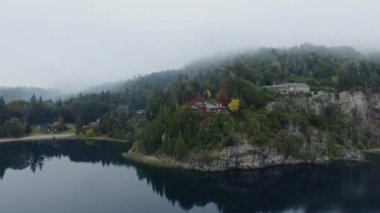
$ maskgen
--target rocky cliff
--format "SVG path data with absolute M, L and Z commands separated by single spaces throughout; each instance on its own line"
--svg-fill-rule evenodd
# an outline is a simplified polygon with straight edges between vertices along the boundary
M 332 159 L 357 160 L 362 160 L 363 156 L 360 151 L 360 147 L 355 147 L 351 145 L 358 141 L 370 141 L 379 146 L 380 120 L 380 94 L 373 94 L 367 95 L 360 91 L 351 92 L 346 91 L 335 94 L 327 92 L 319 92 L 309 95 L 284 96 L 283 99 L 273 102 L 267 105 L 266 110 L 269 112 L 277 105 L 291 104 L 296 107 L 314 110 L 318 114 L 328 106 L 333 105 L 339 109 L 347 122 L 356 122 L 354 128 L 340 134 L 345 145 L 339 147 L 339 152 L 333 157 L 328 154 L 329 144 L 329 137 L 320 130 L 315 128 L 310 131 L 307 138 L 296 130 L 289 129 L 294 135 L 298 135 L 303 141 L 299 156 L 289 156 L 279 151 L 275 147 L 269 146 L 261 146 L 250 143 L 249 138 L 242 136 L 235 138 L 238 142 L 231 146 L 205 153 L 193 153 L 185 159 L 180 160 L 162 155 L 157 157 L 156 159 L 169 164 L 181 167 L 205 171 L 217 171 L 235 169 L 250 169 L 281 165 L 304 163 L 324 163 L 328 162 Z

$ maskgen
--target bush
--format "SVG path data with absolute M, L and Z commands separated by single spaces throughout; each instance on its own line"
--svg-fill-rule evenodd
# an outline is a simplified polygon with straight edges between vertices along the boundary
M 94 137 L 95 135 L 95 134 L 94 130 L 90 129 L 86 131 L 85 134 L 86 137 Z
M 68 130 L 68 128 L 65 123 L 62 117 L 58 117 L 60 118 L 53 124 L 53 128 L 52 126 L 54 132 L 56 133 L 61 132 L 67 130 Z
M 31 134 L 32 132 L 32 128 L 30 124 L 27 124 L 25 127 L 25 133 L 27 134 Z
M 176 141 L 175 148 L 175 153 L 177 158 L 181 159 L 185 157 L 187 149 L 187 147 L 186 143 L 183 138 L 181 134 L 177 139 Z
M 11 118 L 13 119 L 7 120 L 4 124 L 4 128 L 7 135 L 7 136 L 14 137 L 19 137 L 23 136 L 25 132 L 25 128 L 20 119 L 16 118 Z

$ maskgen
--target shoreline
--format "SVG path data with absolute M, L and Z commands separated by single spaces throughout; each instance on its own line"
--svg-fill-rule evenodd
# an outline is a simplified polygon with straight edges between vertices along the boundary
M 245 171 L 261 169 L 283 166 L 290 166 L 305 165 L 310 164 L 317 165 L 324 164 L 322 163 L 302 161 L 292 163 L 274 164 L 266 166 L 262 166 L 246 168 L 231 168 L 217 169 L 212 167 L 206 168 L 199 165 L 195 166 L 188 162 L 183 162 L 161 158 L 157 156 L 148 155 L 144 155 L 140 153 L 129 152 L 123 154 L 123 157 L 128 160 L 134 161 L 136 163 L 142 164 L 148 166 L 170 169 L 180 169 L 192 171 L 205 172 L 212 172 L 210 173 L 219 172 L 223 172 L 234 171 L 238 170 Z
M 380 152 L 380 148 L 371 148 L 373 149 L 367 149 L 361 151 L 364 153 L 375 153 Z
M 123 156 L 125 159 L 149 166 L 163 168 L 172 168 L 205 172 L 224 172 L 236 170 L 253 170 L 269 168 L 274 167 L 291 166 L 308 165 L 323 165 L 331 163 L 335 161 L 357 162 L 361 162 L 365 161 L 364 153 L 380 153 L 380 148 L 374 148 L 372 149 L 360 150 L 359 152 L 363 155 L 363 159 L 331 159 L 323 162 L 321 161 L 309 161 L 305 160 L 285 161 L 281 163 L 275 163 L 266 165 L 245 167 L 240 167 L 218 168 L 207 165 L 203 166 L 199 164 L 183 161 L 177 161 L 173 159 L 163 158 L 158 156 L 150 155 L 144 155 L 140 153 L 136 152 L 132 152 L 124 153 Z
M 16 138 L 0 138 L 0 143 L 20 142 L 27 141 L 38 141 L 57 140 L 76 139 L 78 136 L 73 133 L 60 133 L 56 134 L 43 134 L 39 135 L 27 136 Z
M 132 153 L 128 152 L 129 153 L 123 153 L 123 158 L 127 160 L 133 161 L 136 163 L 144 164 L 144 165 L 157 167 L 162 168 L 178 168 L 187 169 L 185 168 L 180 166 L 172 163 L 166 162 L 166 161 L 154 156 L 147 156 L 136 153 Z
M 190 162 L 182 161 L 177 161 L 174 159 L 162 158 L 158 156 L 146 155 L 137 152 L 133 152 L 132 149 L 128 151 L 130 152 L 123 153 L 123 158 L 129 160 L 139 163 L 151 166 L 165 168 L 178 168 L 188 170 L 200 171 L 205 172 L 213 172 L 235 170 L 235 169 L 242 170 L 247 170 L 267 168 L 275 166 L 287 166 L 291 165 L 314 164 L 325 164 L 331 161 L 323 162 L 314 162 L 298 160 L 299 161 L 292 162 L 274 163 L 270 165 L 262 166 L 255 166 L 243 168 L 225 168 L 219 169 L 208 166 L 204 167 L 198 164 L 193 164 Z M 77 135 L 74 133 L 69 133 L 65 133 L 51 134 L 45 134 L 29 136 L 26 136 L 18 138 L 0 138 L 0 143 L 28 142 L 53 141 L 75 140 L 90 141 L 101 141 L 110 142 L 127 143 L 127 141 L 121 139 L 117 139 L 104 136 L 92 137 L 86 137 Z M 380 152 L 380 148 L 374 148 L 361 150 L 359 152 L 363 154 L 368 153 L 373 153 Z
M 127 141 L 120 139 L 105 137 L 92 137 L 90 138 L 76 135 L 75 133 L 58 133 L 56 134 L 45 134 L 29 136 L 26 136 L 18 138 L 0 138 L 0 144 L 3 143 L 21 142 L 48 141 L 52 141 L 73 140 L 77 139 L 78 140 L 92 140 L 103 141 L 116 142 L 120 142 L 124 143 Z

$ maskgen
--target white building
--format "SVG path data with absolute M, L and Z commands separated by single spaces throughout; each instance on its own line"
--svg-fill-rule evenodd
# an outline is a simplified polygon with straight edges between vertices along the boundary
M 297 93 L 303 92 L 304 93 L 308 93 L 310 92 L 310 88 L 307 84 L 303 83 L 283 83 L 285 84 L 281 84 L 269 86 L 263 86 L 268 89 L 273 90 L 282 94 Z

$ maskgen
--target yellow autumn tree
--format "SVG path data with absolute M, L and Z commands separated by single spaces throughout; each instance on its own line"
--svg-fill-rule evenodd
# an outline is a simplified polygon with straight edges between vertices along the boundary
M 89 138 L 92 137 L 96 136 L 95 135 L 95 134 L 94 130 L 90 129 L 85 132 L 85 136 Z
M 239 99 L 232 99 L 230 103 L 228 104 L 228 108 L 231 112 L 235 112 L 239 111 L 240 105 L 240 103 Z
M 204 91 L 203 94 L 206 99 L 210 99 L 211 97 L 211 91 L 207 89 L 207 90 Z

